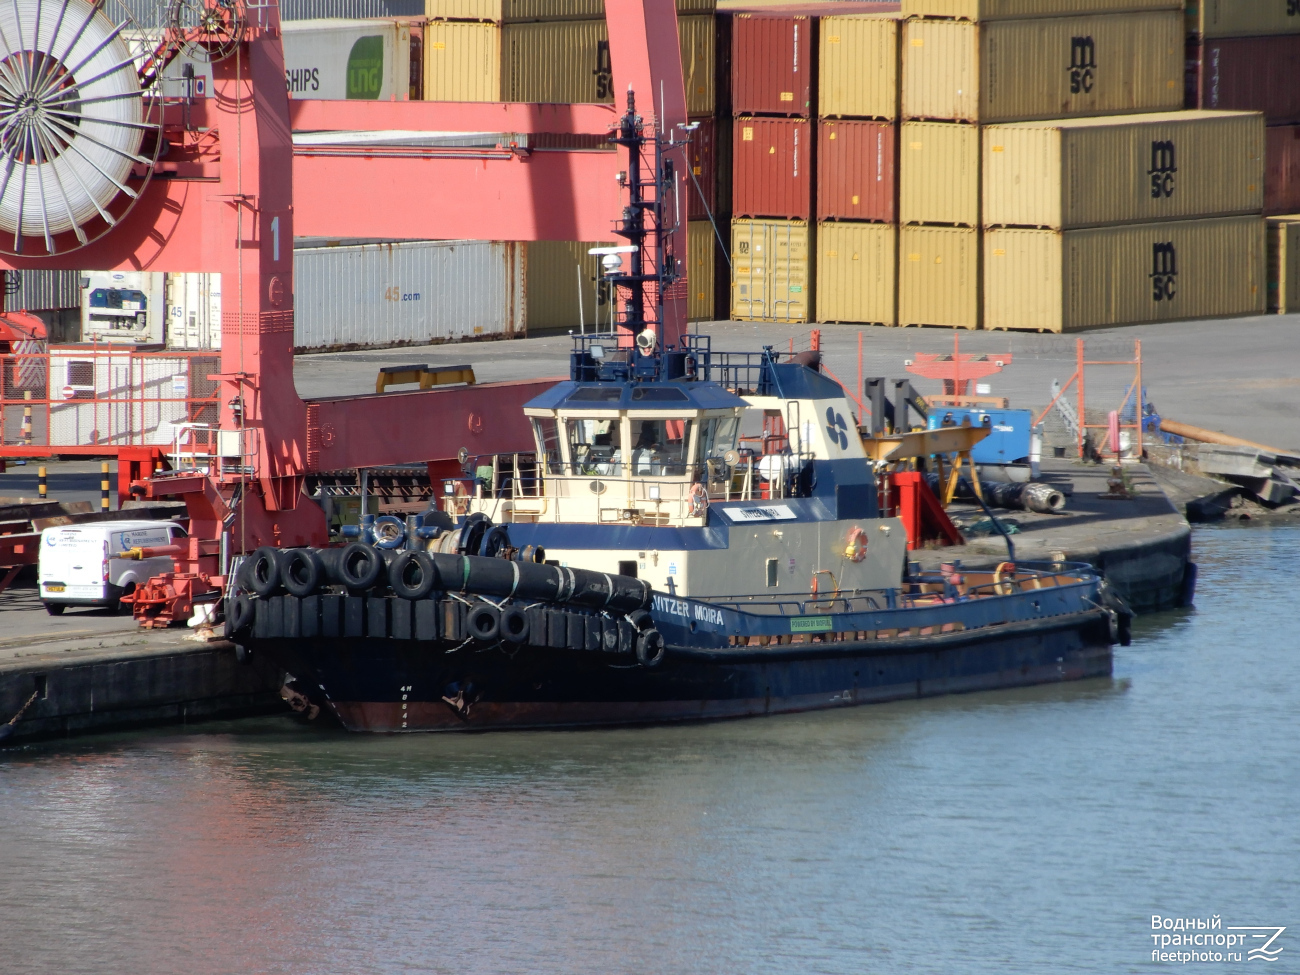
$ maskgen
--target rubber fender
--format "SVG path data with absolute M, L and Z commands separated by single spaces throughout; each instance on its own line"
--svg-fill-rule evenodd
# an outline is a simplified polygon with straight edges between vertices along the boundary
M 644 610 L 638 610 L 629 614 L 627 618 L 638 631 L 650 628 L 653 624 L 652 618 L 650 613 Z
M 394 515 L 380 515 L 376 518 L 372 527 L 372 531 L 375 538 L 374 547 L 384 550 L 396 550 L 401 548 L 406 540 L 406 527 L 403 520 Z
M 388 568 L 388 579 L 390 587 L 398 597 L 408 600 L 419 600 L 428 597 L 435 587 L 438 580 L 433 561 L 427 553 L 416 550 L 400 552 L 393 559 Z
M 657 667 L 663 660 L 666 653 L 666 649 L 664 639 L 657 629 L 651 628 L 640 632 L 636 641 L 636 654 L 638 662 L 644 667 L 649 668 Z
M 481 642 L 493 642 L 499 638 L 501 630 L 501 613 L 491 603 L 479 602 L 470 609 L 467 619 L 467 628 L 469 636 Z
M 509 643 L 524 643 L 528 640 L 530 629 L 527 615 L 523 610 L 515 606 L 508 606 L 500 613 L 500 636 Z
M 379 580 L 383 572 L 384 564 L 378 552 L 369 546 L 359 542 L 354 542 L 340 550 L 336 564 L 336 575 L 339 582 L 355 593 L 365 592 L 374 586 Z
M 638 630 L 628 619 L 620 619 L 618 623 L 619 637 L 618 650 L 619 654 L 631 654 L 635 653 L 638 640 Z
M 246 634 L 253 624 L 255 611 L 252 599 L 246 594 L 241 592 L 236 594 L 228 600 L 226 634 L 230 637 Z
M 283 553 L 280 565 L 283 586 L 291 595 L 302 597 L 310 595 L 318 590 L 323 580 L 324 572 L 319 556 L 311 549 L 301 548 Z
M 616 653 L 618 650 L 619 635 L 617 621 L 613 619 L 601 617 L 602 639 L 602 650 L 609 653 Z
M 601 618 L 597 616 L 588 616 L 584 618 L 585 649 L 590 652 L 599 652 L 602 648 L 602 627 Z
M 262 546 L 256 550 L 248 561 L 247 578 L 251 589 L 260 596 L 268 597 L 275 594 L 280 590 L 282 577 L 279 550 L 270 546 Z

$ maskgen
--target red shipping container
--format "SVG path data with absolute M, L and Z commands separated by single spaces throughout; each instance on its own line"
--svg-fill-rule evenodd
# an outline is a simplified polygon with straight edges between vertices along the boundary
M 719 215 L 717 187 L 718 167 L 717 121 L 713 118 L 691 119 L 699 126 L 692 132 L 688 154 L 688 170 L 684 183 L 684 191 L 686 195 L 688 219 L 706 219 L 711 212 L 715 218 Z
M 807 117 L 811 111 L 814 74 L 813 55 L 813 37 L 814 19 L 807 16 L 777 16 L 742 13 L 734 16 L 732 28 L 731 89 L 732 108 L 735 114 L 766 114 Z
M 1300 34 L 1289 35 L 1203 40 L 1189 37 L 1186 47 L 1185 107 L 1198 109 L 1260 111 L 1264 113 L 1268 124 L 1300 123 L 1300 86 L 1295 81 L 1300 75 Z
M 1269 215 L 1287 215 L 1300 213 L 1300 125 L 1268 127 L 1266 131 L 1266 158 L 1264 212 Z
M 889 122 L 836 120 L 820 122 L 817 165 L 817 215 L 819 220 L 895 221 L 897 189 L 896 172 L 896 126 Z
M 807 119 L 742 117 L 734 119 L 732 198 L 733 216 L 810 219 L 812 196 L 812 126 Z

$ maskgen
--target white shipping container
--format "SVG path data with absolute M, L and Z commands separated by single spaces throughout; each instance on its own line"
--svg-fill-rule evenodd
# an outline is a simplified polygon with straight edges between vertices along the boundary
M 161 272 L 92 272 L 82 273 L 81 305 L 82 315 L 82 341 L 146 345 L 162 344 L 165 332 L 165 274 Z
M 409 26 L 395 21 L 379 20 L 305 20 L 283 23 L 282 30 L 287 85 L 290 97 L 325 99 L 406 100 L 409 96 L 411 47 Z
M 410 96 L 410 26 L 390 20 L 339 20 L 315 19 L 282 23 L 282 40 L 286 73 L 286 84 L 290 97 L 325 99 L 407 100 Z M 166 97 L 214 97 L 211 64 L 181 55 L 174 58 L 163 71 L 162 90 Z M 141 61 L 163 41 L 160 30 L 124 31 L 133 54 Z M 192 88 L 187 92 L 184 74 L 187 63 L 193 70 Z
M 320 351 L 344 348 L 374 348 L 447 342 L 482 337 L 511 337 L 525 333 L 525 300 L 523 247 L 513 242 L 487 241 L 410 241 L 346 246 L 295 249 L 295 351 Z
M 198 350 L 221 349 L 221 273 L 186 272 L 182 273 L 168 273 L 166 281 L 166 307 L 167 311 L 166 340 L 168 348 Z

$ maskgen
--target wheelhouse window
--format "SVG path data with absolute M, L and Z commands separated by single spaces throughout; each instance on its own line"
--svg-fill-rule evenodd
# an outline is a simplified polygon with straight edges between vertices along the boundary
M 632 441 L 631 454 L 632 472 L 634 476 L 680 476 L 685 474 L 689 460 L 688 451 L 693 420 L 683 419 L 649 419 L 638 418 L 630 420 Z
M 546 473 L 555 475 L 562 474 L 559 435 L 557 421 L 552 417 L 532 418 L 539 464 L 543 465 Z
M 615 475 L 621 473 L 623 460 L 620 417 L 570 418 L 565 420 L 565 433 L 573 473 L 584 475 Z
M 714 459 L 721 461 L 725 454 L 736 447 L 740 422 L 738 417 L 713 417 L 701 421 L 698 455 L 701 463 Z

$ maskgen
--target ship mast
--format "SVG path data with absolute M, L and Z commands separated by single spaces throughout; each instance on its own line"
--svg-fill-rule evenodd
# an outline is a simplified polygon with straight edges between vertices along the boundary
M 665 151 L 673 146 L 653 128 L 647 136 L 643 118 L 637 113 L 634 92 L 630 87 L 627 94 L 627 109 L 610 141 L 628 149 L 628 170 L 618 176 L 630 195 L 614 233 L 628 240 L 631 249 L 626 270 L 620 264 L 610 268 L 604 279 L 624 297 L 621 324 L 631 333 L 643 355 L 650 356 L 661 351 L 664 292 L 680 277 L 671 245 L 672 236 L 677 227 L 677 214 L 668 206 L 675 198 L 674 162 Z M 653 165 L 649 174 L 643 174 L 643 164 L 649 146 L 653 146 Z

